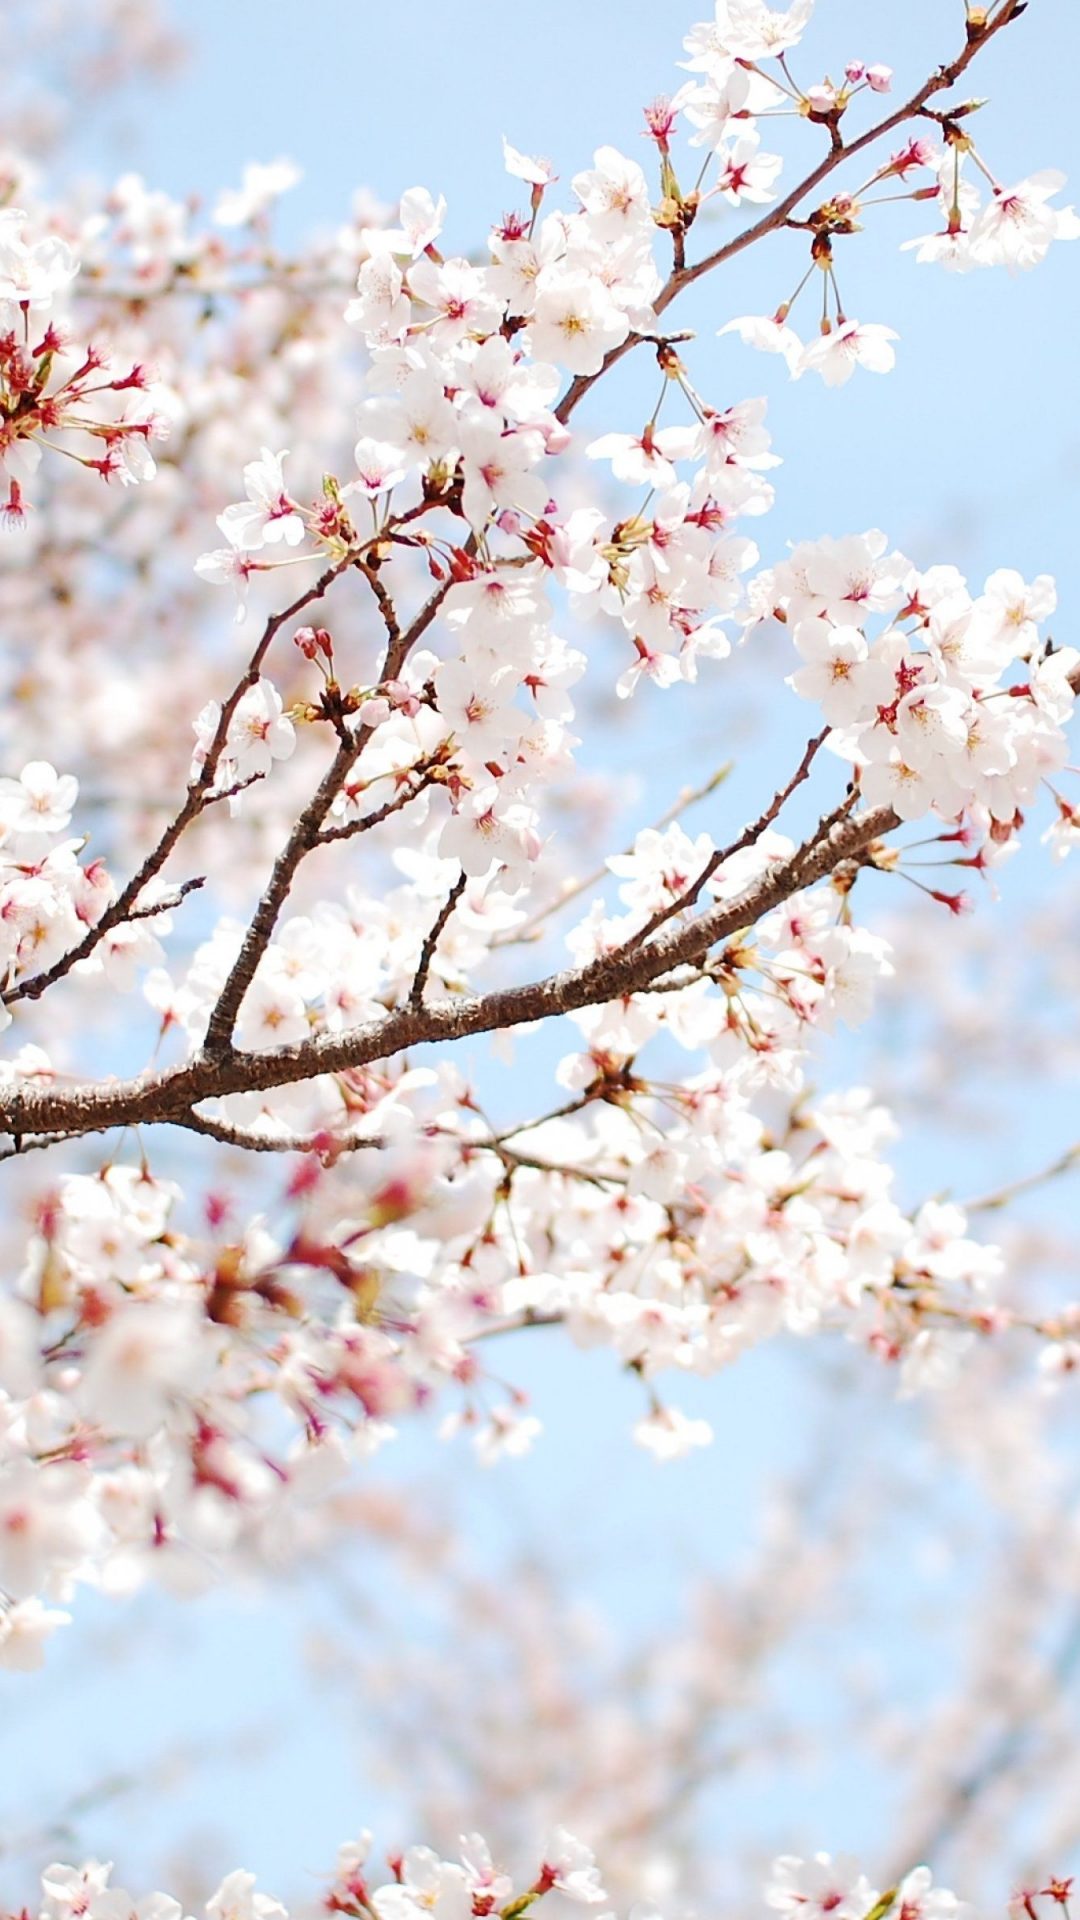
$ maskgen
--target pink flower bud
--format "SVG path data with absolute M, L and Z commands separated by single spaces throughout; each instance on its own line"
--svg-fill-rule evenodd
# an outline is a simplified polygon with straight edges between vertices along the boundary
M 570 444 L 572 437 L 569 429 L 559 422 L 542 422 L 539 429 L 543 435 L 546 452 L 553 456 L 564 453 Z
M 661 96 L 644 109 L 647 133 L 664 149 L 675 131 L 677 120 L 677 114 L 669 98 Z

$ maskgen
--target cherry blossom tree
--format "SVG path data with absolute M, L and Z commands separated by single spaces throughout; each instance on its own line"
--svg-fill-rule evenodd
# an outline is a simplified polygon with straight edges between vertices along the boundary
M 705 280 L 738 377 L 752 389 L 755 351 L 830 389 L 893 369 L 904 342 L 872 305 L 878 206 L 904 202 L 913 271 L 1028 270 L 1080 230 L 1057 172 L 997 178 L 993 107 L 969 92 L 985 47 L 1022 44 L 1024 0 L 949 1 L 920 86 L 899 100 L 888 67 L 836 48 L 820 82 L 805 44 L 813 1 L 721 0 L 682 40 L 678 90 L 647 105 L 638 158 L 605 143 L 563 166 L 505 146 L 468 256 L 447 253 L 438 181 L 385 206 L 361 192 L 340 230 L 291 254 L 274 240 L 274 207 L 300 177 L 288 157 L 252 165 L 205 211 L 124 173 L 100 198 L 51 196 L 47 169 L 13 148 L 0 158 L 0 579 L 19 725 L 0 784 L 0 1152 L 9 1186 L 0 1310 L 0 1667 L 21 1676 L 77 1618 L 79 1589 L 191 1591 L 211 1578 L 325 1555 L 361 1512 L 368 1460 L 408 1421 L 490 1463 L 543 1446 L 541 1419 L 496 1356 L 530 1328 L 607 1354 L 641 1391 L 632 1442 L 666 1463 L 710 1444 L 713 1424 L 679 1390 L 791 1336 L 927 1405 L 947 1463 L 961 1406 L 985 1434 L 1025 1378 L 1042 1421 L 1080 1359 L 1080 1299 L 1032 1280 L 1076 1258 L 995 1222 L 1013 1190 L 901 1201 L 890 1103 L 918 1112 L 927 1045 L 991 1061 L 965 972 L 981 936 L 966 895 L 1043 840 L 1063 859 L 1080 839 L 1080 802 L 1068 746 L 1080 652 L 1054 638 L 1055 582 L 1001 565 L 971 584 L 945 554 L 918 568 L 878 529 L 750 538 L 775 501 L 765 400 L 704 393 L 679 297 Z M 681 1913 L 706 1887 L 657 1877 L 652 1829 L 732 1762 L 711 1740 L 850 1561 L 838 1514 L 800 1538 L 793 1495 L 781 1537 L 799 1543 L 799 1580 L 779 1598 L 774 1538 L 733 1599 L 703 1603 L 679 1665 L 662 1648 L 611 1676 L 603 1700 L 538 1650 L 560 1605 L 533 1567 L 485 1627 L 516 1649 L 526 1702 L 458 1748 L 454 1783 L 414 1768 L 426 1820 L 467 1837 L 377 1858 L 367 1833 L 342 1848 L 323 1905 L 359 1920 L 448 1920 L 641 1900 Z M 826 1852 L 776 1858 L 762 1901 L 791 1920 L 957 1920 L 971 1910 L 931 1880 L 933 1860 L 1022 1747 L 1066 1585 L 1052 1549 L 1075 1523 L 1051 1474 L 999 1559 L 1002 1619 L 1026 1594 L 1024 1672 L 975 1646 L 948 1737 L 974 1742 L 960 1775 L 910 1768 L 906 1809 L 881 1870 Z M 614 806 L 617 715 L 636 708 L 673 744 L 690 700 L 722 703 L 742 660 L 759 656 L 800 746 L 761 774 L 754 818 L 731 816 L 723 764 L 622 833 Z M 93 1861 L 44 1871 L 42 1920 L 180 1920 L 180 1900 L 123 1893 Z M 848 1027 L 873 1026 L 884 994 L 921 1024 L 921 1039 L 873 1085 L 818 1086 Z M 156 9 L 111 4 L 93 17 L 103 80 L 173 57 Z M 733 313 L 724 270 L 751 247 L 771 261 L 778 294 L 766 313 Z M 238 1870 L 207 1901 L 209 1920 L 279 1920 L 286 1910 Z M 398 1725 L 405 1759 L 468 1712 L 440 1690 Z M 516 1821 L 498 1799 L 523 1713 L 542 1734 L 519 1780 Z M 1037 1873 L 1015 1900 L 1029 1920 L 1068 1910 L 1069 1883 Z M 469 1582 L 442 1567 L 451 1646 L 469 1643 Z M 1009 1486 L 1033 1484 L 1041 1432 L 1001 1442 Z M 13 133 L 43 152 L 58 122 L 28 90 Z M 1039 901 L 1046 953 L 1069 947 L 1065 893 Z M 1038 1025 L 1037 991 L 1024 994 L 1032 1058 L 1061 1049 Z M 1070 1142 L 1044 1171 L 1022 1168 L 1017 1191 L 1076 1163 Z M 1075 1625 L 1053 1658 L 1069 1671 L 1080 1653 Z

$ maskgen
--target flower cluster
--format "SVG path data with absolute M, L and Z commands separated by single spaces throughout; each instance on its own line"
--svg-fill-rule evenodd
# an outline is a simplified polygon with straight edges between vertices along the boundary
M 362 1920 L 420 1920 L 433 1913 L 440 1920 L 513 1920 L 552 1893 L 573 1905 L 594 1906 L 607 1900 L 591 1851 L 564 1828 L 554 1830 L 533 1879 L 518 1892 L 480 1834 L 463 1835 L 458 1860 L 448 1861 L 426 1846 L 414 1846 L 390 1860 L 393 1880 L 372 1887 L 369 1864 L 371 1834 L 340 1848 L 335 1876 L 324 1898 L 324 1910 Z M 853 1860 L 821 1853 L 809 1861 L 786 1855 L 775 1861 L 764 1893 L 767 1907 L 792 1919 L 821 1920 L 833 1913 L 841 1920 L 869 1920 L 869 1915 L 905 1914 L 912 1920 L 966 1920 L 971 1910 L 948 1890 L 934 1885 L 928 1867 L 916 1867 L 897 1885 L 879 1896 Z M 113 1866 L 90 1860 L 78 1868 L 57 1863 L 44 1869 L 39 1920 L 126 1920 L 132 1913 L 144 1920 L 182 1920 L 183 1906 L 166 1893 L 155 1893 L 138 1899 L 109 1884 Z M 205 1904 L 206 1920 L 288 1920 L 287 1910 L 278 1900 L 257 1890 L 255 1874 L 238 1869 L 229 1874 Z M 1067 1884 L 1053 1881 L 1047 1895 Z
M 81 861 L 85 840 L 65 837 L 78 796 L 78 782 L 70 775 L 59 776 L 49 763 L 35 760 L 24 767 L 19 777 L 0 778 L 0 967 L 5 991 L 46 970 L 81 942 L 115 898 L 115 887 L 102 860 Z M 155 934 L 167 934 L 170 923 L 161 894 L 157 913 L 148 897 L 139 925 L 129 921 L 110 929 L 81 964 L 84 973 L 104 974 L 112 985 L 123 989 L 133 985 L 138 963 L 150 964 L 164 956 Z M 0 1025 L 10 1025 L 11 1010 L 1 1001 Z
M 215 797 L 228 796 L 234 809 L 242 789 L 268 775 L 274 763 L 290 758 L 297 740 L 292 722 L 284 713 L 281 695 L 270 680 L 262 675 L 244 691 L 229 716 L 221 745 L 212 765 Z M 195 719 L 196 746 L 191 765 L 191 779 L 197 779 L 203 772 L 217 740 L 222 719 L 222 709 L 218 702 L 209 702 Z
M 477 1341 L 536 1317 L 562 1320 L 580 1343 L 605 1342 L 648 1383 L 649 1406 L 636 1437 L 667 1458 L 711 1436 L 655 1397 L 659 1373 L 710 1374 L 765 1337 L 832 1327 L 899 1367 L 905 1392 L 951 1379 L 978 1329 L 1009 1323 L 991 1296 L 1000 1258 L 968 1238 L 962 1210 L 929 1202 L 911 1217 L 897 1205 L 880 1151 L 892 1126 L 864 1093 L 793 1102 L 786 1140 L 772 1140 L 755 1106 L 755 1090 L 788 1085 L 795 1069 L 783 1028 L 830 1011 L 857 1015 L 886 959 L 872 936 L 830 926 L 826 902 L 808 899 L 765 931 L 773 958 L 732 951 L 722 958 L 725 992 L 710 1004 L 695 985 L 667 1000 L 664 1030 L 679 1044 L 705 1048 L 714 1063 L 665 1094 L 631 1064 L 648 1035 L 655 995 L 585 1020 L 590 1050 L 568 1058 L 559 1076 L 582 1111 L 494 1140 L 449 1068 L 343 1078 L 322 1090 L 322 1158 L 300 1163 L 273 1215 L 232 1229 L 227 1196 L 210 1196 L 204 1235 L 183 1233 L 176 1187 L 136 1165 L 65 1177 L 42 1204 L 19 1287 L 0 1307 L 0 1587 L 9 1597 L 0 1661 L 17 1665 L 64 1616 L 43 1607 L 86 1579 L 121 1593 L 153 1574 L 182 1591 L 200 1585 L 224 1559 L 270 1560 L 317 1537 L 321 1505 L 401 1417 L 451 1390 L 460 1398 L 442 1426 L 447 1437 L 464 1425 L 485 1460 L 524 1449 L 539 1427 L 516 1394 L 492 1400 Z M 242 1038 L 288 1040 L 306 1024 L 303 994 L 328 935 L 297 927 L 253 999 Z M 627 882 L 634 922 L 691 849 L 669 832 Z M 336 1160 L 344 1101 L 358 1151 Z M 230 1104 L 250 1125 L 259 1095 Z M 751 968 L 770 976 L 769 992 L 742 977 Z M 266 1142 L 283 1116 L 266 1111 Z
M 895 1886 L 881 1894 L 871 1884 L 855 1859 L 821 1852 L 807 1860 L 794 1856 L 781 1856 L 773 1863 L 771 1876 L 764 1891 L 767 1907 L 791 1920 L 823 1920 L 832 1913 L 840 1920 L 869 1920 L 870 1914 L 907 1916 L 907 1920 L 970 1920 L 974 1910 L 949 1890 L 934 1885 L 929 1867 L 916 1866 Z
M 886 941 L 854 919 L 851 892 L 864 867 L 890 875 L 903 855 L 870 835 L 933 811 L 976 871 L 1015 846 L 1023 812 L 1063 767 L 1080 656 L 1040 638 L 1054 586 L 999 569 L 976 596 L 950 566 L 917 570 L 875 533 L 796 547 L 766 572 L 738 523 L 770 508 L 776 464 L 761 398 L 704 399 L 665 316 L 682 285 L 725 255 L 686 262 L 702 204 L 769 206 L 780 162 L 758 150 L 758 117 L 789 112 L 832 172 L 851 101 L 887 90 L 888 70 L 859 60 L 805 90 L 791 72 L 810 6 L 719 0 L 715 19 L 689 36 L 687 85 L 647 113 L 659 176 L 605 144 L 553 208 L 554 169 L 506 145 L 504 163 L 527 204 L 495 222 L 483 255 L 443 257 L 444 199 L 416 186 L 391 210 L 360 197 L 346 226 L 298 263 L 272 252 L 269 213 L 298 176 L 287 160 L 251 167 L 200 232 L 193 210 L 130 176 L 65 236 L 48 211 L 0 215 L 0 362 L 11 507 L 44 439 L 109 477 L 140 478 L 171 403 L 154 397 L 145 368 L 162 361 L 185 429 L 178 462 L 120 514 L 110 554 L 118 598 L 93 616 L 100 523 L 59 464 L 57 532 L 32 530 L 34 563 L 0 582 L 26 661 L 13 695 L 74 738 L 78 779 L 36 759 L 0 787 L 3 991 L 29 1023 L 3 1073 L 9 1158 L 55 1142 L 15 1122 L 31 1095 L 77 1090 L 59 1137 L 93 1131 L 102 1110 L 79 990 L 94 972 L 125 988 L 142 971 L 146 1074 L 109 1097 L 108 1116 L 169 1123 L 241 1151 L 304 1150 L 284 1191 L 253 1215 L 212 1187 L 195 1228 L 152 1146 L 63 1169 L 31 1202 L 34 1226 L 0 1310 L 0 1579 L 6 1659 L 25 1662 L 78 1580 L 124 1589 L 152 1570 L 187 1586 L 224 1558 L 268 1559 L 397 1417 L 440 1401 L 445 1431 L 466 1428 L 484 1459 L 525 1449 L 538 1422 L 484 1371 L 480 1340 L 541 1319 L 611 1348 L 644 1385 L 638 1439 L 664 1457 L 708 1439 L 708 1427 L 659 1399 L 660 1374 L 706 1375 L 766 1337 L 833 1330 L 896 1367 L 903 1392 L 955 1377 L 975 1335 L 1018 1324 L 1054 1338 L 1062 1372 L 1076 1324 L 1010 1313 L 992 1294 L 1002 1263 L 953 1205 L 902 1206 L 885 1153 L 892 1123 L 869 1092 L 809 1094 L 807 1060 L 819 1034 L 864 1019 L 893 968 Z M 793 778 L 731 844 L 667 815 L 581 881 L 559 864 L 598 837 L 574 727 L 640 688 L 623 724 L 775 621 L 799 657 L 790 684 L 827 722 Z M 1073 226 L 1042 186 L 974 211 L 961 166 L 980 163 L 959 115 L 890 155 L 863 186 L 798 218 L 825 290 L 826 328 L 804 347 L 782 308 L 729 326 L 836 385 L 857 365 L 891 364 L 891 330 L 844 316 L 833 252 L 877 187 L 931 174 L 974 258 L 1026 265 Z M 485 1096 L 443 1053 L 405 1054 L 442 1037 L 530 1027 L 526 990 L 573 1023 L 554 1113 L 492 1124 Z M 212 600 L 196 582 L 231 583 L 245 612 L 284 567 L 305 582 L 210 701 L 190 688 Z M 92 740 L 132 775 L 108 821 L 133 881 L 122 891 L 67 832 Z M 574 410 L 602 373 L 635 351 L 652 385 L 637 413 L 577 433 Z M 775 824 L 794 788 L 829 764 L 826 745 L 852 777 L 802 845 Z M 562 973 L 522 984 L 518 956 L 579 895 Z M 73 993 L 71 1024 L 35 1030 L 33 1006 L 53 977 Z M 167 917 L 206 872 L 208 906 L 166 951 Z M 681 118 L 706 163 L 692 191 L 680 186 L 674 142 Z M 73 351 L 52 311 L 65 301 L 106 347 Z M 170 893 L 163 875 L 190 827 L 199 870 Z M 1076 807 L 1054 792 L 1060 848 L 1076 834 Z M 207 307 L 198 353 L 188 355 L 191 294 Z M 118 632 L 154 635 L 118 664 Z M 163 763 L 181 796 L 161 823 Z M 193 560 L 215 514 L 222 545 Z
M 789 682 L 801 696 L 818 702 L 830 727 L 830 749 L 857 766 L 860 791 L 871 805 L 887 804 L 905 821 L 933 810 L 947 820 L 979 808 L 1005 833 L 1037 793 L 1040 783 L 1063 768 L 1069 754 L 1064 728 L 1073 711 L 1080 652 L 1039 643 L 1038 627 L 1056 608 L 1055 584 L 1045 575 L 1028 584 L 1012 569 L 997 570 L 975 598 L 956 569 L 941 565 L 919 574 L 876 532 L 799 546 L 786 561 L 752 587 L 786 623 L 803 664 Z M 866 633 L 870 621 L 881 622 L 876 638 Z
M 389 1862 L 393 1878 L 383 1885 L 371 1885 L 369 1864 L 372 1836 L 366 1832 L 339 1850 L 335 1874 L 323 1900 L 324 1911 L 355 1917 L 375 1916 L 375 1920 L 418 1920 L 433 1913 L 441 1920 L 484 1920 L 488 1916 L 512 1920 L 552 1892 L 575 1905 L 596 1906 L 606 1898 L 590 1849 L 562 1827 L 553 1831 L 532 1881 L 516 1893 L 511 1877 L 495 1865 L 486 1842 L 478 1833 L 463 1836 L 459 1861 L 444 1860 L 427 1846 L 413 1846 Z M 153 1920 L 183 1920 L 181 1902 L 160 1891 L 135 1899 L 126 1890 L 111 1886 L 112 1864 L 92 1860 L 78 1867 L 56 1863 L 44 1869 L 39 1920 Z M 257 1890 L 256 1875 L 241 1869 L 230 1872 L 204 1905 L 205 1920 L 288 1920 L 287 1908 L 275 1898 Z
M 111 356 L 92 346 L 75 347 L 59 310 L 78 273 L 78 263 L 67 242 L 54 234 L 27 239 L 28 215 L 10 206 L 0 211 L 0 474 L 8 489 L 2 516 L 6 526 L 21 525 L 25 514 L 24 491 L 38 468 L 44 447 L 55 447 L 105 479 L 131 485 L 152 477 L 156 469 L 149 442 L 168 438 L 176 413 L 175 396 L 152 381 L 144 365 L 136 363 L 121 372 Z M 96 443 L 98 452 L 83 452 L 86 436 Z
M 998 182 L 975 145 L 968 123 L 977 101 L 944 113 L 928 112 L 942 143 L 922 136 L 910 139 L 857 185 L 837 191 L 798 223 L 811 233 L 811 266 L 772 315 L 741 316 L 720 328 L 758 349 L 783 355 L 794 379 L 814 371 L 830 386 L 844 385 L 857 366 L 884 373 L 894 365 L 894 329 L 853 319 L 844 310 L 836 274 L 834 241 L 859 231 L 867 212 L 889 197 L 933 202 L 941 208 L 942 229 L 904 243 L 920 262 L 939 262 L 955 270 L 1004 265 L 1011 273 L 1042 261 L 1054 241 L 1080 238 L 1080 221 L 1072 209 L 1050 205 L 1066 184 L 1064 174 L 1045 169 L 1009 187 Z M 889 92 L 892 69 L 857 58 L 846 62 L 843 80 L 800 85 L 786 57 L 798 46 L 811 15 L 813 0 L 804 0 L 779 13 L 756 0 L 717 0 L 715 19 L 694 27 L 684 43 L 692 78 L 673 98 L 647 110 L 647 125 L 662 155 L 666 195 L 662 223 L 683 232 L 709 197 L 722 196 L 732 204 L 768 202 L 781 168 L 780 156 L 760 153 L 756 118 L 794 116 L 829 128 L 837 155 L 843 152 L 840 124 L 856 95 Z M 707 148 L 718 164 L 707 187 L 708 160 L 692 192 L 683 194 L 674 173 L 669 142 L 680 113 L 691 129 L 690 145 Z M 816 269 L 823 275 L 824 304 L 818 337 L 804 343 L 788 316 Z M 969 160 L 992 189 L 986 202 L 964 169 Z M 908 187 L 911 175 L 932 178 L 933 184 Z M 985 9 L 971 41 L 987 29 Z M 900 194 L 879 191 L 898 183 Z

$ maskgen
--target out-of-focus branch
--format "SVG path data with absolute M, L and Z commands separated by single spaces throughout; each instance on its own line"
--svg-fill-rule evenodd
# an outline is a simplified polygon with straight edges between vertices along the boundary
M 1074 1169 L 1080 1162 L 1080 1142 L 1076 1142 L 1047 1165 L 983 1195 L 961 1204 L 967 1214 L 1003 1209 L 1014 1199 Z

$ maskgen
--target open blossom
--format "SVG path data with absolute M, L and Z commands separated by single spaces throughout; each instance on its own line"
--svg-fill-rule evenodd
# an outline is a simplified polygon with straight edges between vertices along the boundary
M 766 1905 L 791 1920 L 864 1920 L 878 1896 L 851 1856 L 833 1856 L 822 1851 L 808 1861 L 795 1856 L 781 1856 L 773 1862 L 771 1878 L 765 1889 Z
M 209 551 L 199 556 L 194 563 L 194 570 L 200 578 L 213 585 L 231 585 L 237 597 L 236 620 L 239 625 L 245 617 L 248 592 L 253 574 L 266 569 L 266 563 L 257 561 L 253 555 L 232 547 Z
M 719 171 L 715 189 L 734 206 L 744 201 L 750 204 L 765 204 L 775 198 L 773 189 L 784 164 L 780 155 L 759 152 L 757 135 L 743 135 L 731 147 L 718 148 Z
M 744 343 L 762 351 L 780 354 L 794 373 L 799 366 L 805 350 L 801 339 L 794 329 L 782 321 L 765 316 L 743 316 L 726 322 L 718 331 L 721 337 L 734 331 Z
M 21 1672 L 37 1671 L 43 1667 L 47 1642 L 57 1629 L 71 1624 L 72 1615 L 61 1609 L 47 1607 L 35 1596 L 8 1605 L 0 1611 L 0 1669 Z
M 545 187 L 553 183 L 558 177 L 550 160 L 526 155 L 511 145 L 504 135 L 502 142 L 504 162 L 507 172 L 535 187 Z
M 722 50 L 735 58 L 757 60 L 778 56 L 798 44 L 812 14 L 814 0 L 797 0 L 785 11 L 772 10 L 760 0 L 717 0 L 716 35 Z
M 305 537 L 305 526 L 299 510 L 286 491 L 283 474 L 283 463 L 288 454 L 274 454 L 264 447 L 260 458 L 245 466 L 243 474 L 247 500 L 228 507 L 218 516 L 218 525 L 233 547 L 246 551 L 255 551 L 265 545 L 283 542 L 289 546 L 299 545 Z
M 24 237 L 28 216 L 21 210 L 8 207 L 0 211 L 0 306 L 9 307 L 8 324 L 13 324 L 22 310 L 37 311 L 51 307 L 57 297 L 71 286 L 78 272 L 78 262 L 68 244 L 53 234 L 29 243 Z
M 596 1904 L 604 1901 L 607 1897 L 601 1884 L 599 1872 L 592 1851 L 561 1827 L 555 1829 L 545 1849 L 540 1880 L 576 1903 Z
M 399 484 L 404 479 L 408 469 L 402 450 L 395 444 L 364 435 L 355 443 L 354 456 L 356 467 L 356 480 L 350 482 L 346 492 L 354 487 L 368 498 L 374 498 Z
M 753 116 L 781 105 L 784 97 L 760 71 L 750 72 L 725 60 L 720 77 L 712 77 L 700 83 L 686 82 L 673 97 L 672 106 L 694 130 L 689 137 L 691 147 L 707 147 L 723 155 L 733 138 L 736 143 L 748 137 Z
M 885 663 L 872 659 L 869 645 L 862 633 L 849 627 L 836 627 L 824 619 L 813 617 L 799 621 L 792 634 L 795 646 L 806 665 L 791 676 L 790 683 L 802 697 L 817 702 L 830 725 L 842 728 L 888 698 L 892 683 Z
M 678 1460 L 696 1447 L 708 1446 L 713 1438 L 713 1430 L 705 1420 L 689 1418 L 675 1407 L 658 1407 L 634 1425 L 634 1439 L 659 1461 Z
M 371 254 L 392 253 L 416 259 L 436 240 L 441 231 L 447 208 L 445 197 L 441 195 L 436 200 L 426 187 L 413 187 L 403 193 L 398 204 L 398 227 L 368 227 L 363 230 L 363 240 Z
M 429 337 L 441 346 L 455 345 L 469 334 L 486 334 L 495 330 L 502 316 L 504 300 L 491 282 L 489 269 L 477 268 L 464 259 L 453 259 L 437 263 L 425 256 L 417 261 L 409 269 L 408 286 L 413 299 L 434 312 L 436 318 L 428 321 Z
M 633 231 L 649 220 L 650 212 L 649 188 L 642 168 L 609 146 L 597 150 L 593 169 L 579 173 L 573 180 L 574 190 L 590 217 L 592 232 L 601 241 L 617 241 L 628 231 Z
M 544 272 L 537 284 L 536 302 L 530 325 L 531 347 L 535 358 L 554 361 L 572 374 L 592 374 L 598 372 L 607 353 L 622 345 L 631 330 L 627 315 L 616 307 L 600 281 L 585 272 Z
M 228 1875 L 205 1905 L 208 1920 L 287 1920 L 287 1912 L 283 1905 L 271 1896 L 257 1891 L 255 1874 L 239 1870 Z
M 517 802 L 505 802 L 495 785 L 485 785 L 469 795 L 447 822 L 440 838 L 439 849 L 442 856 L 459 860 L 464 872 L 479 878 L 488 875 L 494 865 L 505 875 L 507 884 L 514 884 L 522 879 L 529 863 L 540 852 L 531 809 Z
M 165 1422 L 176 1399 L 187 1395 L 208 1376 L 214 1360 L 206 1332 L 190 1312 L 163 1304 L 135 1302 L 118 1310 L 99 1333 L 79 1385 L 79 1404 L 88 1421 L 104 1423 L 110 1431 L 145 1438 Z
M 373 1896 L 373 1908 L 379 1920 L 420 1920 L 429 1913 L 436 1920 L 467 1920 L 472 1906 L 465 1870 L 457 1864 L 443 1861 L 428 1847 L 411 1847 L 402 1859 L 400 1884 L 379 1889 Z
M 1039 575 L 1029 585 L 1015 569 L 997 569 L 987 578 L 979 605 L 979 623 L 993 642 L 1005 646 L 1009 655 L 1021 655 L 1036 642 L 1039 625 L 1047 620 L 1057 608 L 1057 595 L 1054 580 L 1050 575 Z
M 0 1473 L 0 1584 L 13 1601 L 24 1601 L 43 1591 L 55 1591 L 57 1582 L 65 1579 L 100 1546 L 104 1525 L 86 1498 L 85 1471 L 63 1461 L 39 1470 L 18 1460 Z
M 405 290 L 403 273 L 389 252 L 376 254 L 361 264 L 357 280 L 357 296 L 347 305 L 344 316 L 348 324 L 358 328 L 372 344 L 402 339 L 409 324 L 412 310 L 410 298 Z
M 526 430 L 503 432 L 493 423 L 477 421 L 463 424 L 459 432 L 465 478 L 463 497 L 464 513 L 472 526 L 481 528 L 499 507 L 513 507 L 538 516 L 543 512 L 549 493 L 543 476 L 534 470 L 544 457 L 543 438 Z
M 268 679 L 260 677 L 242 696 L 232 714 L 218 771 L 218 786 L 223 787 L 267 775 L 274 761 L 288 759 L 295 746 L 295 732 L 284 712 L 280 694 Z M 193 772 L 200 772 L 207 751 L 217 731 L 220 710 L 216 703 L 209 703 L 195 721 L 196 749 L 193 761 Z
M 664 487 L 675 484 L 676 474 L 673 462 L 687 460 L 693 456 L 697 435 L 692 428 L 648 428 L 639 436 L 614 433 L 602 436 L 586 447 L 588 457 L 594 459 L 610 459 L 615 477 L 627 484 Z
M 1054 241 L 1080 238 L 1080 220 L 1072 208 L 1056 209 L 1048 203 L 1065 186 L 1065 175 L 1048 169 L 1010 188 L 997 187 L 971 227 L 969 242 L 971 258 L 980 265 L 1004 265 L 1011 271 L 1030 269 L 1043 259 Z
M 0 778 L 0 823 L 12 834 L 57 834 L 69 824 L 78 797 L 78 782 L 72 775 L 58 775 L 49 762 L 35 761 L 25 766 L 18 778 Z
M 392 397 L 371 399 L 363 404 L 359 417 L 365 441 L 402 454 L 422 465 L 449 457 L 455 445 L 458 431 L 458 417 L 446 397 L 441 381 L 424 367 L 405 379 Z
M 934 1885 L 931 1870 L 926 1866 L 918 1866 L 903 1877 L 896 1891 L 896 1910 L 901 1920 L 970 1920 L 974 1910 L 948 1889 Z
M 858 365 L 874 372 L 885 373 L 895 365 L 895 354 L 890 343 L 898 337 L 894 330 L 879 324 L 867 324 L 845 319 L 805 346 L 791 369 L 795 378 L 808 371 L 818 372 L 827 385 L 833 387 L 845 384 Z

